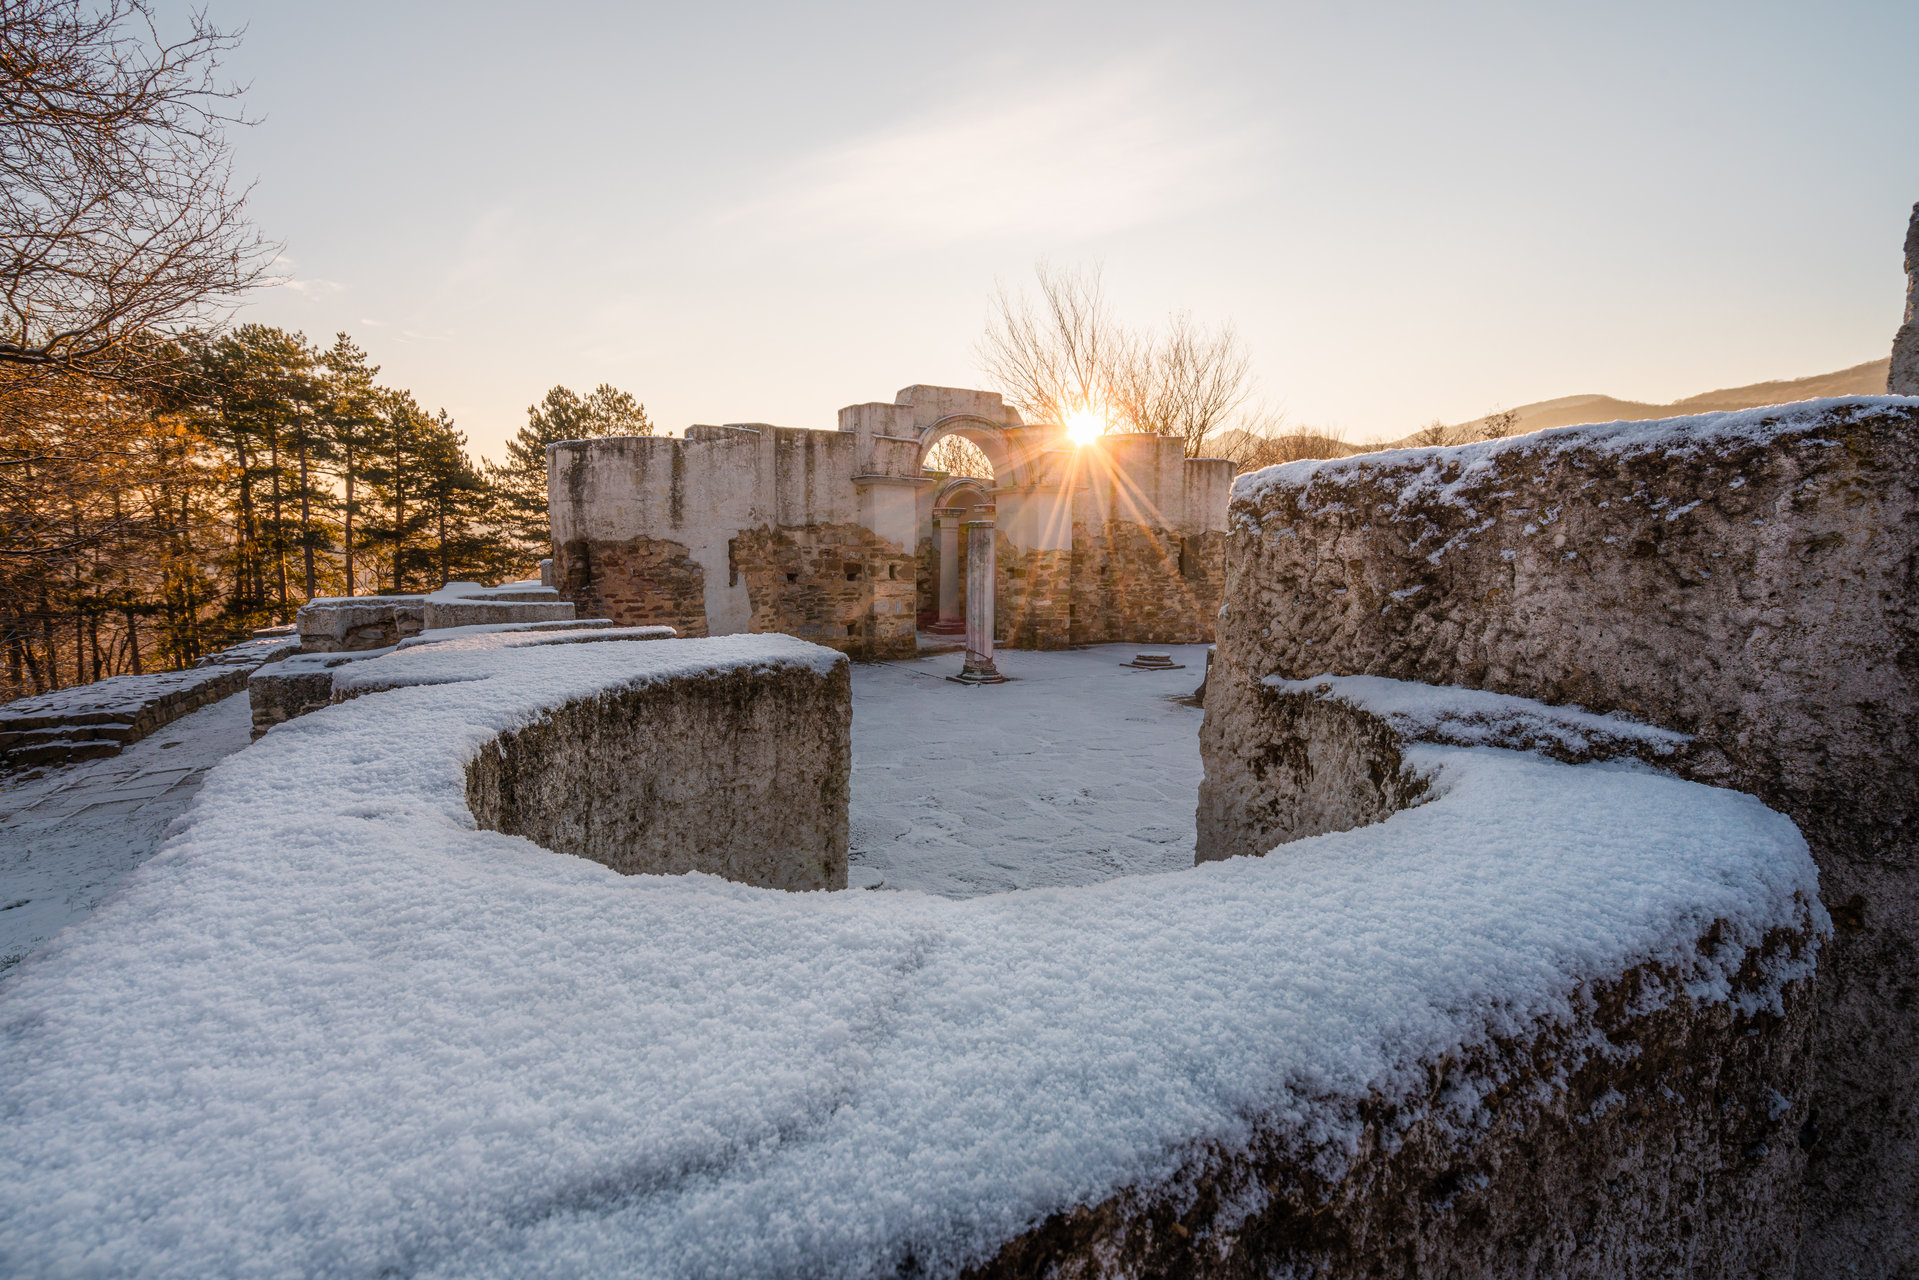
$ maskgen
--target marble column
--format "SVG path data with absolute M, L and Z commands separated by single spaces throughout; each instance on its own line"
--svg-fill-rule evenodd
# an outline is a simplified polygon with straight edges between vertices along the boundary
M 997 671 L 994 660 L 994 605 L 996 578 L 995 522 L 991 520 L 972 520 L 965 523 L 967 580 L 965 644 L 965 662 L 959 680 L 969 683 L 998 683 L 1005 679 Z

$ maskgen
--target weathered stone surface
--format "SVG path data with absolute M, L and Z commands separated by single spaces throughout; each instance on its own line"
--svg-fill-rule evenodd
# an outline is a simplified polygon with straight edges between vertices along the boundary
M 1297 1119 L 1257 1118 L 1249 1144 L 1198 1153 L 1173 1185 L 1129 1191 L 1088 1209 L 1057 1215 L 1007 1245 L 972 1277 L 1355 1277 L 1592 1278 L 1704 1276 L 1786 1278 L 1794 1274 L 1790 1224 L 1799 1212 L 1801 1155 L 1795 1137 L 1805 1118 L 1813 994 L 1803 980 L 1787 987 L 1783 1016 L 1675 997 L 1669 976 L 1645 966 L 1590 989 L 1575 1025 L 1542 1031 L 1470 1058 L 1426 1064 L 1425 1102 L 1407 1108 L 1374 1100 L 1360 1109 L 1366 1126 L 1356 1156 L 1316 1146 Z M 1484 1110 L 1467 1122 L 1447 1104 L 1477 1098 Z M 1784 954 L 1807 945 L 1804 937 L 1780 936 L 1769 949 Z
M 251 722 L 251 738 L 256 740 L 276 725 L 320 709 L 332 702 L 333 670 L 347 662 L 366 661 L 388 653 L 390 649 L 351 652 L 295 654 L 255 670 L 246 681 Z
M 1904 248 L 1904 266 L 1908 282 L 1908 295 L 1902 325 L 1895 336 L 1888 377 L 1888 392 L 1901 395 L 1919 395 L 1919 203 L 1915 203 Z
M 485 599 L 466 599 L 451 601 L 428 601 L 425 607 L 425 630 L 439 630 L 461 626 L 573 621 L 576 607 L 572 602 L 554 598 L 531 600 L 491 596 Z
M 1130 643 L 1163 644 L 1206 643 L 1212 641 L 1223 586 L 1225 534 L 1213 530 L 1189 536 L 1125 521 L 1110 521 L 1096 525 L 1074 526 L 1071 635 L 1073 644 Z
M 622 625 L 660 624 L 672 626 L 682 637 L 704 636 L 709 632 L 704 602 L 704 571 L 682 544 L 661 538 L 635 537 L 623 541 L 574 539 L 556 547 L 558 588 L 585 616 L 609 618 Z
M 747 630 L 754 633 L 782 632 L 834 648 L 862 660 L 912 656 L 916 645 L 915 559 L 856 523 L 829 523 L 812 526 L 751 530 L 730 540 L 729 564 L 746 586 L 752 612 Z
M 1202 742 L 1215 808 L 1201 822 L 1228 824 L 1261 789 L 1256 756 L 1232 745 L 1259 736 L 1269 709 L 1258 682 L 1267 675 L 1370 674 L 1504 692 L 1634 717 L 1695 735 L 1695 749 L 1670 766 L 1686 777 L 1751 793 L 1792 818 L 1807 835 L 1839 933 L 1822 957 L 1814 1109 L 1800 1136 L 1809 1152 L 1803 1276 L 1919 1273 L 1919 1075 L 1906 1068 L 1919 1057 L 1919 502 L 1919 407 L 1867 400 L 1792 407 L 1720 418 L 1557 431 L 1464 449 L 1400 451 L 1325 464 L 1296 464 L 1248 480 L 1233 503 L 1226 599 Z
M 825 674 L 797 667 L 740 669 L 609 692 L 557 708 L 535 724 L 503 735 L 468 766 L 468 803 L 480 827 L 525 836 L 550 849 L 595 860 L 625 874 L 676 874 L 696 870 L 763 887 L 793 890 L 845 889 L 850 777 L 850 669 L 842 658 Z
M 1208 738 L 1207 773 L 1199 790 L 1197 862 L 1262 855 L 1284 842 L 1375 823 L 1412 804 L 1428 790 L 1427 780 L 1405 768 L 1400 735 L 1381 719 L 1335 701 L 1257 686 L 1251 690 L 1250 706 L 1234 719 L 1230 738 L 1219 732 Z
M 295 615 L 303 652 L 348 652 L 391 647 L 402 639 L 419 633 L 425 626 L 425 595 L 319 598 L 302 607 Z
M 1073 615 L 1072 568 L 1075 554 L 1069 550 L 1020 550 L 1002 534 L 996 536 L 997 573 L 995 611 L 997 645 L 1004 648 L 1049 650 L 1068 648 L 1073 643 L 1071 627 Z

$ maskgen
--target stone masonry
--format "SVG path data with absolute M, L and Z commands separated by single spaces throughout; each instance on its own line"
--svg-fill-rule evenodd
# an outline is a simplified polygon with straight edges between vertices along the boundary
M 624 540 L 574 539 L 555 546 L 557 588 L 580 607 L 583 616 L 608 618 L 622 625 L 645 623 L 673 626 L 681 636 L 701 636 L 709 634 L 704 604 L 704 569 L 689 557 L 685 544 L 641 536 Z
M 1904 247 L 1904 266 L 1908 286 L 1907 299 L 1902 325 L 1895 335 L 1888 377 L 1888 392 L 1899 395 L 1919 395 L 1919 203 L 1915 203 Z
M 1919 893 L 1919 406 L 1865 398 L 1660 423 L 1566 428 L 1500 442 L 1289 465 L 1242 479 L 1233 504 L 1226 595 L 1201 740 L 1206 769 L 1199 814 L 1202 858 L 1239 852 L 1273 784 L 1311 767 L 1241 749 L 1271 738 L 1272 700 L 1261 679 L 1360 674 L 1477 688 L 1625 715 L 1695 736 L 1695 748 L 1667 766 L 1695 780 L 1748 792 L 1794 819 L 1809 841 L 1837 934 L 1822 955 L 1813 1108 L 1795 1138 L 1807 1153 L 1805 1226 L 1797 1245 L 1801 1277 L 1919 1275 L 1919 1072 Z
M 548 452 L 556 582 L 583 613 L 626 624 L 668 623 L 685 635 L 785 631 L 867 659 L 915 653 L 915 624 L 938 610 L 938 579 L 961 574 L 955 549 L 936 530 L 984 507 L 996 524 L 996 639 L 1009 647 L 1057 648 L 1093 641 L 1188 642 L 1210 640 L 1216 612 L 1230 462 L 1187 458 L 1178 440 L 1148 435 L 1111 436 L 1076 448 L 1057 425 L 1027 425 L 992 392 L 914 385 L 889 402 L 847 406 L 836 431 L 801 430 L 757 424 L 688 427 L 685 437 L 614 437 L 554 444 Z M 991 481 L 973 481 L 922 470 L 927 451 L 949 433 L 978 444 L 994 468 Z

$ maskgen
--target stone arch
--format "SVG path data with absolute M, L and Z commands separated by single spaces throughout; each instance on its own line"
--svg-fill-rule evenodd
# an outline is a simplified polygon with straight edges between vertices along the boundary
M 923 467 L 926 456 L 938 441 L 950 435 L 959 435 L 981 448 L 994 472 L 992 484 L 1002 486 L 1017 482 L 1013 452 L 1009 445 L 1004 427 L 983 417 L 969 414 L 953 414 L 940 419 L 920 431 L 919 467 Z

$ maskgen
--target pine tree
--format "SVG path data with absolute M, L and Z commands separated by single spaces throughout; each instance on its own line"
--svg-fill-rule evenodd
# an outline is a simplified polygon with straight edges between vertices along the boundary
M 354 526 L 364 507 L 361 492 L 366 464 L 383 424 L 379 410 L 380 390 L 373 382 L 380 369 L 368 363 L 367 354 L 341 331 L 322 357 L 323 396 L 319 414 L 344 491 L 340 509 L 343 521 L 342 550 L 346 595 L 356 594 L 358 588 L 355 556 L 358 545 Z
M 492 499 L 488 484 L 466 452 L 467 439 L 455 426 L 444 409 L 423 428 L 418 496 L 432 542 L 423 541 L 405 549 L 409 567 L 429 571 L 440 582 L 498 577 L 501 566 L 496 544 L 477 529 L 475 524 L 486 512 Z
M 528 424 L 506 443 L 506 461 L 487 465 L 487 475 L 496 492 L 495 516 L 502 536 L 517 544 L 518 569 L 528 570 L 534 561 L 551 554 L 551 536 L 548 515 L 546 447 L 561 441 L 615 435 L 651 436 L 654 429 L 643 405 L 630 394 L 603 383 L 584 398 L 563 386 L 554 386 L 539 404 L 528 407 Z
M 383 391 L 379 399 L 379 426 L 374 430 L 362 469 L 372 500 L 367 509 L 360 545 L 370 551 L 376 563 L 384 561 L 389 571 L 390 591 L 404 595 L 421 561 L 417 550 L 433 513 L 422 501 L 434 422 L 407 391 Z
M 290 549 L 311 547 L 320 535 L 314 519 L 316 499 L 323 504 L 315 453 L 324 447 L 312 416 L 320 396 L 313 369 L 315 356 L 302 335 L 262 325 L 243 325 L 202 349 L 199 372 L 209 412 L 210 434 L 233 453 L 238 490 L 235 517 L 234 589 L 230 611 L 240 618 L 265 613 L 284 623 L 293 613 L 286 562 Z

